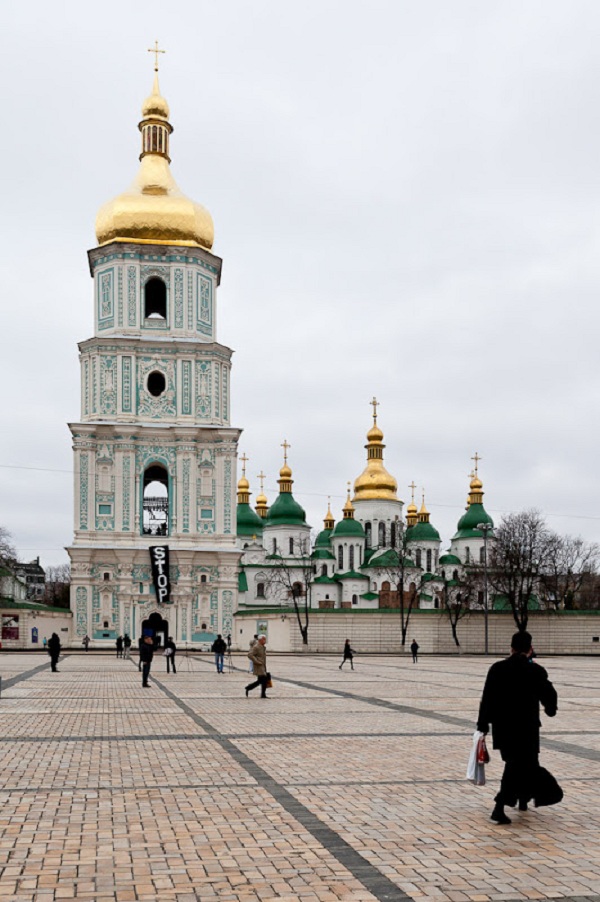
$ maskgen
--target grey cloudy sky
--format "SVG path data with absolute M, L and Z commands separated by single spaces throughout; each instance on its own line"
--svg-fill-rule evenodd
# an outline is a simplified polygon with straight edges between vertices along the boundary
M 559 531 L 600 539 L 599 491 L 596 477 L 600 263 L 599 105 L 600 83 L 600 3 L 573 0 L 429 1 L 257 0 L 105 2 L 99 7 L 68 0 L 56 5 L 33 0 L 3 8 L 3 178 L 1 291 L 3 424 L 0 446 L 0 522 L 12 532 L 22 557 L 60 563 L 72 538 L 72 457 L 67 422 L 80 419 L 77 343 L 93 334 L 92 289 L 85 252 L 95 244 L 94 221 L 98 206 L 128 186 L 137 170 L 139 111 L 153 79 L 149 48 L 157 37 L 168 52 L 161 63 L 161 88 L 171 107 L 173 173 L 183 191 L 209 208 L 215 221 L 215 252 L 224 258 L 218 322 L 218 340 L 234 348 L 232 423 L 245 429 L 239 446 L 250 458 L 248 473 L 255 498 L 259 469 L 268 474 L 267 495 L 274 498 L 284 436 L 290 443 L 295 495 L 319 528 L 331 493 L 333 514 L 339 516 L 346 484 L 363 470 L 373 394 L 381 401 L 379 422 L 387 444 L 385 461 L 406 502 L 410 480 L 425 488 L 428 507 L 446 545 L 464 508 L 472 453 L 480 452 L 486 507 L 497 520 L 503 512 L 538 506 Z

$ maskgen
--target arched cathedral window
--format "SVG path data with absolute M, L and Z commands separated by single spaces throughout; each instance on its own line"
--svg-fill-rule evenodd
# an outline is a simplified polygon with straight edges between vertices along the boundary
M 144 473 L 143 480 L 143 535 L 164 536 L 169 535 L 169 482 L 167 470 L 161 465 L 155 464 L 148 467 Z
M 150 318 L 167 320 L 167 291 L 165 283 L 159 277 L 153 277 L 147 281 L 144 287 L 144 319 Z
M 378 528 L 379 546 L 384 548 L 386 544 L 386 528 L 385 523 L 379 522 Z

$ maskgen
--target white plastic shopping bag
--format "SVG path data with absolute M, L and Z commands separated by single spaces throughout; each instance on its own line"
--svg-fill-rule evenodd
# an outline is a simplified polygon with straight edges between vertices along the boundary
M 485 734 L 475 730 L 473 737 L 473 744 L 467 767 L 466 779 L 470 780 L 476 785 L 480 786 L 485 785 L 485 765 L 490 759 L 485 740 Z

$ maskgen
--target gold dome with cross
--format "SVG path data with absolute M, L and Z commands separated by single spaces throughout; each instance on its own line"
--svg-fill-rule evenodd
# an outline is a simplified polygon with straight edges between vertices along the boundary
M 156 46 L 149 51 L 155 54 L 153 91 L 143 104 L 141 121 L 138 126 L 143 137 L 139 171 L 131 187 L 101 207 L 96 217 L 96 235 L 99 245 L 115 242 L 180 245 L 211 249 L 214 241 L 214 227 L 212 217 L 207 210 L 184 195 L 177 185 L 170 170 L 169 139 L 173 129 L 169 121 L 169 106 L 160 93 L 158 77 L 158 53 L 165 53 Z

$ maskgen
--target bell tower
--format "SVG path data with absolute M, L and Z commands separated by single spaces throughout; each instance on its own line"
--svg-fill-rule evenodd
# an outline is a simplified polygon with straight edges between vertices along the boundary
M 169 106 L 160 93 L 156 61 L 153 89 L 142 108 L 140 167 L 131 188 L 100 208 L 95 225 L 98 245 L 87 253 L 94 286 L 94 336 L 79 344 L 81 372 L 81 419 L 69 426 L 73 437 L 75 484 L 74 539 L 69 551 L 72 569 L 71 603 L 76 644 L 87 634 L 95 646 L 113 646 L 116 636 L 127 633 L 135 640 L 162 624 L 160 642 L 169 634 L 180 644 L 210 641 L 219 633 L 230 633 L 237 594 L 237 564 L 235 502 L 237 446 L 240 430 L 230 426 L 230 379 L 232 350 L 216 341 L 217 294 L 223 261 L 212 253 L 213 223 L 208 211 L 182 194 L 171 174 Z M 153 578 L 150 548 L 168 548 L 169 602 L 162 602 Z

